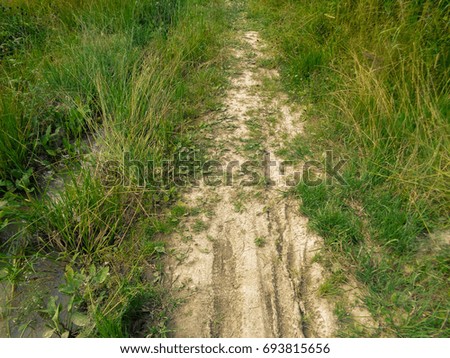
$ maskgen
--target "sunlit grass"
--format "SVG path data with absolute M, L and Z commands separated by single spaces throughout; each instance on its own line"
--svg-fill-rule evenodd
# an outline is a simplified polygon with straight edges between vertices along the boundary
M 448 336 L 448 282 L 443 273 L 448 271 L 448 260 L 442 260 L 449 247 L 444 244 L 424 253 L 423 248 L 431 245 L 428 233 L 448 227 L 449 207 L 449 151 L 450 144 L 449 99 L 449 5 L 444 1 L 282 1 L 249 1 L 250 16 L 258 21 L 266 37 L 274 44 L 285 85 L 294 100 L 310 103 L 306 131 L 301 141 L 311 152 L 306 156 L 320 159 L 324 150 L 331 150 L 349 160 L 342 171 L 348 186 L 335 184 L 312 187 L 302 184 L 297 187 L 303 213 L 311 218 L 310 225 L 324 237 L 329 260 L 345 262 L 369 291 L 364 301 L 376 319 L 382 321 L 382 329 L 375 334 L 394 336 Z M 334 285 L 322 287 L 322 294 L 338 291 Z M 291 151 L 285 153 L 291 159 L 296 154 Z M 354 326 L 355 334 L 364 334 Z M 305 154 L 298 152 L 298 160 Z M 295 142 L 286 146 L 295 147 Z

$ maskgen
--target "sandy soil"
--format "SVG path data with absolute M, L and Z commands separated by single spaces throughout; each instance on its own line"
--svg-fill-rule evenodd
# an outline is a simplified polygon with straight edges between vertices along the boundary
M 277 90 L 267 90 L 264 81 L 279 82 L 277 71 L 265 69 L 258 65 L 269 51 L 257 32 L 250 31 L 240 34 L 241 43 L 231 49 L 235 60 L 231 85 L 224 99 L 224 109 L 205 119 L 214 125 L 208 136 L 215 142 L 210 156 L 222 163 L 238 162 L 243 163 L 252 158 L 265 158 L 275 163 L 268 172 L 261 163 L 258 172 L 271 178 L 273 184 L 242 185 L 242 173 L 236 168 L 231 185 L 209 186 L 203 183 L 186 191 L 183 201 L 202 210 L 199 216 L 188 216 L 184 221 L 181 230 L 167 239 L 174 252 L 167 261 L 168 284 L 175 297 L 180 303 L 173 316 L 172 327 L 174 337 L 328 337 L 334 335 L 337 327 L 332 305 L 326 300 L 318 297 L 317 291 L 323 279 L 323 268 L 311 259 L 322 246 L 322 239 L 307 229 L 307 219 L 299 214 L 298 202 L 282 194 L 289 188 L 280 167 L 281 161 L 274 152 L 283 141 L 302 131 L 301 108 L 291 108 L 284 93 Z M 254 151 L 241 148 L 254 137 L 255 126 L 263 139 L 262 148 Z

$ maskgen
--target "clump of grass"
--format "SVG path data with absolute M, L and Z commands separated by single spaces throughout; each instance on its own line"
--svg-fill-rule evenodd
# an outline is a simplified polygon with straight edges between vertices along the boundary
M 37 206 L 34 210 L 36 216 L 35 223 L 39 238 L 43 244 L 55 247 L 62 251 L 79 253 L 83 252 L 92 254 L 112 244 L 120 245 L 127 228 L 126 217 L 128 208 L 134 204 L 125 202 L 125 193 L 120 193 L 116 188 L 110 189 L 105 189 L 99 180 L 95 178 L 88 172 L 83 172 L 77 177 L 71 180 L 57 197 L 50 197 L 46 200 L 40 200 L 35 202 Z
M 194 232 L 195 233 L 199 233 L 206 230 L 208 228 L 208 224 L 204 222 L 204 221 L 200 219 L 196 219 L 192 227 L 192 229 Z
M 336 271 L 331 274 L 320 286 L 318 290 L 318 295 L 322 297 L 333 297 L 338 296 L 342 294 L 342 284 L 346 282 L 346 277 L 344 271 Z
M 259 237 L 255 238 L 254 242 L 257 247 L 264 247 L 266 243 L 266 239 L 263 237 Z
M 326 281 L 320 285 L 318 292 L 319 297 L 333 297 L 339 295 L 341 292 L 340 287 L 336 285 L 332 282 L 330 281 Z

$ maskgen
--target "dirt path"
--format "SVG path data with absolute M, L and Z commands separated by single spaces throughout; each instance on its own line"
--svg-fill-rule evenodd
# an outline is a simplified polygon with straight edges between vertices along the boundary
M 267 89 L 279 81 L 277 71 L 264 69 L 259 65 L 268 59 L 268 50 L 256 31 L 242 31 L 239 35 L 240 41 L 232 50 L 234 58 L 231 85 L 224 99 L 224 110 L 216 113 L 207 119 L 209 127 L 204 134 L 214 143 L 209 154 L 225 167 L 233 163 L 233 175 L 219 185 L 213 186 L 203 182 L 187 191 L 183 200 L 198 214 L 187 216 L 182 225 L 183 229 L 169 238 L 169 246 L 174 249 L 167 266 L 171 290 L 181 302 L 173 318 L 172 327 L 175 337 L 275 337 L 334 336 L 336 328 L 336 321 L 330 304 L 316 295 L 322 281 L 323 271 L 320 265 L 311 260 L 322 245 L 322 239 L 307 230 L 307 220 L 299 214 L 298 203 L 282 194 L 290 187 L 285 182 L 291 178 L 282 170 L 281 161 L 274 153 L 285 140 L 302 130 L 301 110 L 288 107 L 286 95 L 279 91 Z M 249 177 L 247 167 L 252 167 L 255 174 Z

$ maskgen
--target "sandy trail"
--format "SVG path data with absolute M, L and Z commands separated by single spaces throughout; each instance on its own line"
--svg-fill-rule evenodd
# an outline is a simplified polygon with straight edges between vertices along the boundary
M 317 296 L 317 290 L 323 280 L 323 268 L 311 259 L 322 246 L 322 239 L 307 230 L 307 219 L 299 215 L 298 202 L 282 194 L 289 188 L 286 184 L 288 175 L 282 173 L 279 159 L 274 152 L 284 140 L 302 131 L 301 110 L 289 107 L 286 95 L 278 91 L 268 93 L 263 87 L 264 80 L 278 82 L 278 71 L 265 69 L 258 65 L 268 52 L 257 32 L 249 31 L 241 34 L 241 43 L 231 50 L 235 59 L 231 85 L 224 99 L 224 111 L 215 113 L 207 119 L 213 125 L 209 135 L 214 144 L 210 156 L 224 165 L 234 162 L 239 164 L 234 168 L 231 182 L 211 187 L 204 182 L 187 190 L 183 199 L 188 205 L 202 209 L 199 214 L 186 217 L 179 232 L 168 237 L 169 245 L 174 250 L 167 263 L 168 281 L 175 298 L 181 302 L 173 316 L 172 327 L 174 337 L 326 337 L 335 335 L 336 323 L 330 303 Z M 266 178 L 262 184 L 249 185 L 243 168 L 251 160 L 255 160 L 259 179 Z M 258 137 L 261 143 L 252 147 Z M 274 162 L 267 171 L 267 162 Z M 268 176 L 273 182 L 267 183 Z

